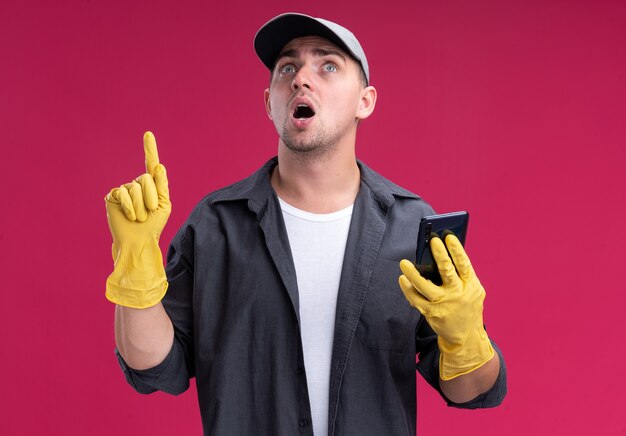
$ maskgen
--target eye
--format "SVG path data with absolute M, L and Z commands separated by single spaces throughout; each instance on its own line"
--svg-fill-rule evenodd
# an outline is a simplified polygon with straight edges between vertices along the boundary
M 337 67 L 335 64 L 331 63 L 327 63 L 325 64 L 324 64 L 323 68 L 325 72 L 335 72 L 337 71 Z
M 295 68 L 294 65 L 290 64 L 286 64 L 280 68 L 280 73 L 283 74 L 290 74 L 295 72 Z

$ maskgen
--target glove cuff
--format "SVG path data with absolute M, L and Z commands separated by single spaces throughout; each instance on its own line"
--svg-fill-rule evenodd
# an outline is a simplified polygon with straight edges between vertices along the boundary
M 490 341 L 484 328 L 481 322 L 466 339 L 462 345 L 452 344 L 448 342 L 440 336 L 438 338 L 438 344 L 440 351 L 440 358 L 439 362 L 440 378 L 443 380 L 450 380 L 459 376 L 467 374 L 481 367 L 493 358 L 495 353 Z
M 108 279 L 106 283 L 106 290 L 105 295 L 108 300 L 116 304 L 127 307 L 139 309 L 147 308 L 156 305 L 163 299 L 168 287 L 168 283 L 165 279 L 155 287 L 147 290 L 141 289 L 132 289 L 121 287 L 114 283 Z
M 119 305 L 134 308 L 141 309 L 153 306 L 161 301 L 167 290 L 168 284 L 160 250 L 157 243 L 146 246 L 138 255 L 132 250 L 121 248 L 117 251 L 116 256 L 114 270 L 107 279 L 105 296 L 110 301 Z

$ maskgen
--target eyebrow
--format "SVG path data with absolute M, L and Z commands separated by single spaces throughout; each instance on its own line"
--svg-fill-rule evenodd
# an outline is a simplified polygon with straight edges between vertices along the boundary
M 341 58 L 344 62 L 348 62 L 346 56 L 341 51 L 332 49 L 316 48 L 312 50 L 315 55 L 322 57 L 324 56 L 335 55 Z M 276 66 L 280 60 L 285 57 L 289 57 L 296 58 L 299 50 L 295 49 L 291 49 L 280 53 L 276 59 L 275 64 Z

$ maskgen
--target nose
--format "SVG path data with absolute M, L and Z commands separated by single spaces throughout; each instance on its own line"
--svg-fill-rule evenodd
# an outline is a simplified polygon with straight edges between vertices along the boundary
M 308 90 L 312 90 L 312 82 L 308 68 L 303 66 L 304 67 L 300 68 L 294 76 L 291 84 L 292 92 L 302 88 L 306 88 Z

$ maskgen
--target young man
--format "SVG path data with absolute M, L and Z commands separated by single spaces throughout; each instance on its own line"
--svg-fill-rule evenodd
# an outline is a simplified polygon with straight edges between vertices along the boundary
M 298 14 L 283 14 L 266 23 L 254 37 L 257 54 L 272 73 L 270 88 L 265 90 L 266 110 L 279 135 L 278 154 L 249 178 L 204 197 L 176 235 L 168 252 L 167 279 L 157 241 L 171 210 L 165 168 L 159 162 L 154 137 L 148 132 L 144 137 L 147 173 L 130 183 L 112 190 L 106 200 L 116 268 L 107 281 L 107 297 L 116 304 L 116 338 L 119 360 L 129 383 L 142 394 L 160 390 L 175 394 L 187 390 L 190 378 L 195 377 L 205 435 L 415 435 L 415 355 L 419 355 L 418 371 L 454 406 L 469 408 L 496 406 L 506 393 L 506 377 L 501 358 L 482 326 L 483 290 L 455 236 L 445 238 L 451 260 L 442 241 L 435 238 L 431 245 L 445 283 L 438 287 L 422 278 L 409 260 L 416 251 L 417 222 L 434 210 L 419 197 L 389 182 L 355 158 L 356 127 L 374 111 L 377 90 L 369 84 L 369 67 L 362 48 L 352 33 L 333 22 Z M 398 290 L 399 262 L 402 273 Z

